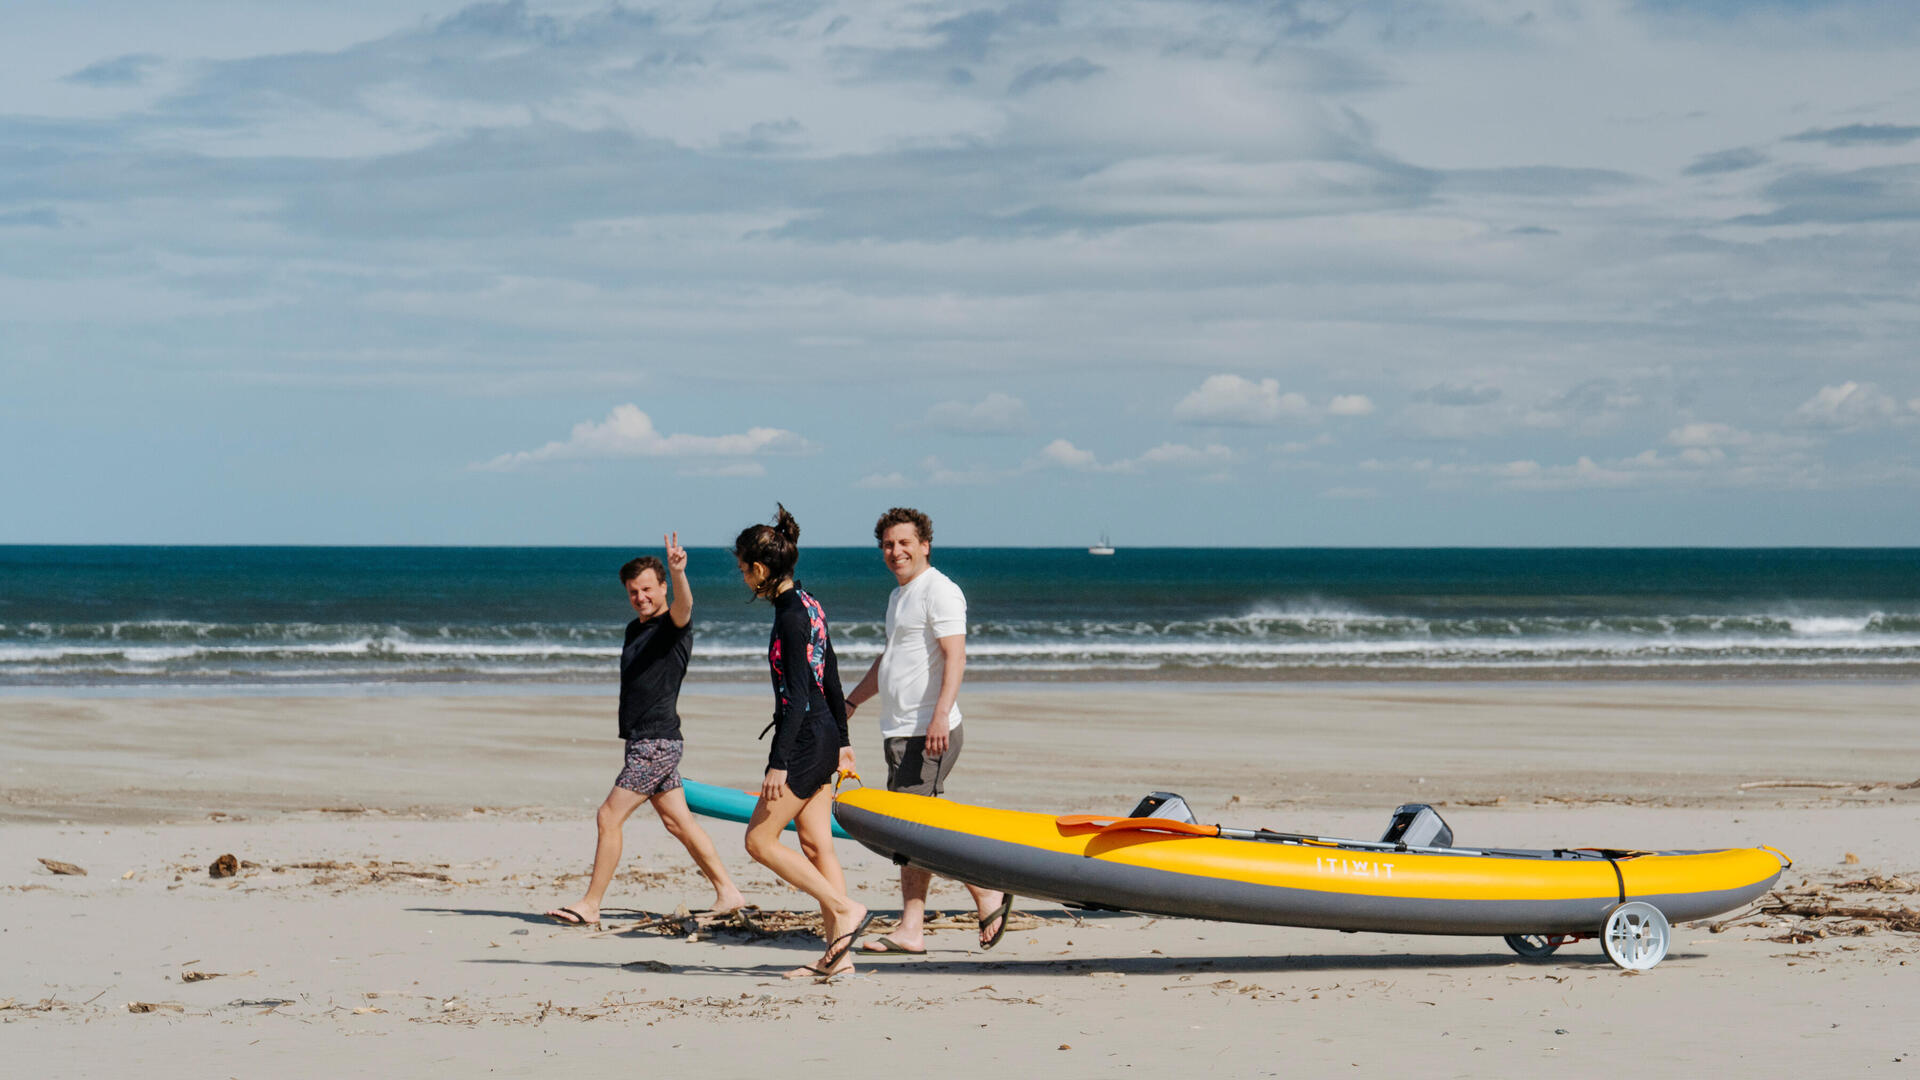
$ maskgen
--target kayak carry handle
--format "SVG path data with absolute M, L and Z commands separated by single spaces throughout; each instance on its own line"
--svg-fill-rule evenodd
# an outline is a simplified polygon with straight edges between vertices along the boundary
M 1171 819 L 1147 817 L 1116 818 L 1109 815 L 1077 814 L 1057 816 L 1056 824 L 1063 832 L 1089 830 L 1101 834 L 1126 831 L 1155 831 L 1190 836 L 1216 837 L 1221 833 L 1218 825 L 1203 825 Z
M 1762 844 L 1764 845 L 1758 845 L 1758 849 L 1765 851 L 1773 855 L 1781 861 L 1783 870 L 1789 868 L 1793 865 L 1793 860 L 1783 852 L 1771 846 Z

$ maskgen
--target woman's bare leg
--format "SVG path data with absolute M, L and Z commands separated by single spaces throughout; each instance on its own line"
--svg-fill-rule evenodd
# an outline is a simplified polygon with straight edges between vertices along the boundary
M 828 950 L 821 958 L 821 965 L 832 957 L 833 942 L 859 925 L 868 909 L 846 897 L 844 886 L 837 888 L 808 858 L 780 843 L 780 835 L 788 823 L 800 817 L 807 804 L 816 800 L 826 804 L 830 814 L 831 790 L 823 788 L 806 801 L 789 791 L 770 801 L 763 796 L 756 806 L 747 828 L 745 844 L 751 858 L 772 870 L 791 885 L 815 899 L 826 913 Z M 840 974 L 852 970 L 852 953 L 849 949 L 833 969 L 818 969 L 829 974 Z M 802 968 L 788 974 L 790 978 L 820 973 Z
M 795 828 L 803 854 L 841 895 L 849 895 L 842 870 L 832 843 L 831 799 L 820 800 L 816 798 L 808 801 L 796 819 Z M 823 905 L 821 909 L 824 925 L 829 921 L 827 908 Z M 818 814 L 813 810 L 817 803 L 820 808 Z

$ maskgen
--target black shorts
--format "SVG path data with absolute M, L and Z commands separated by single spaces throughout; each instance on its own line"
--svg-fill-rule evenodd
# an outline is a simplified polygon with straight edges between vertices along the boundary
M 888 738 L 884 740 L 884 753 L 887 763 L 887 790 L 929 796 L 939 796 L 944 790 L 946 780 L 961 752 L 964 727 L 951 729 L 946 752 L 935 758 L 925 754 L 926 736 Z

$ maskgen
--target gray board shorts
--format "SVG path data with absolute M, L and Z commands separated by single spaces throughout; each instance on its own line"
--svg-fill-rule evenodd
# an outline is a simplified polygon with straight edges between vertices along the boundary
M 951 731 L 946 752 L 938 757 L 928 757 L 925 752 L 926 736 L 888 738 L 884 740 L 884 753 L 887 763 L 887 790 L 927 796 L 938 796 L 943 793 L 947 778 L 961 753 L 965 725 Z

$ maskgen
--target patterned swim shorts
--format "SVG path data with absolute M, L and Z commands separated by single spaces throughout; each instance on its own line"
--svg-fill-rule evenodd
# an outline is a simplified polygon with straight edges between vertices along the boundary
M 684 741 L 679 739 L 636 739 L 626 741 L 625 763 L 615 782 L 616 786 L 643 796 L 651 796 L 681 787 L 682 783 L 678 770 L 683 755 Z

